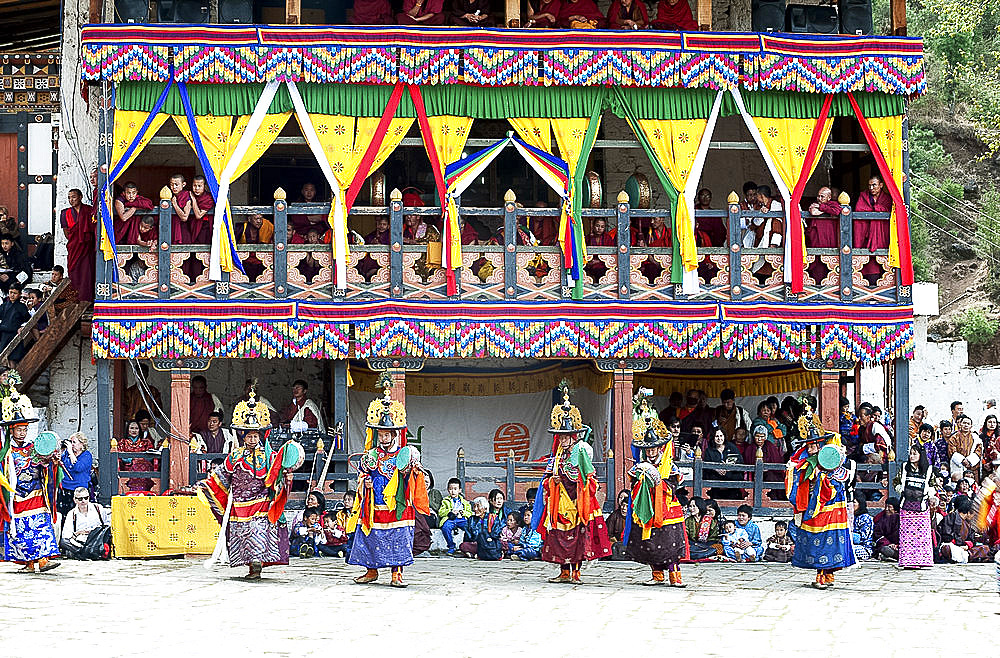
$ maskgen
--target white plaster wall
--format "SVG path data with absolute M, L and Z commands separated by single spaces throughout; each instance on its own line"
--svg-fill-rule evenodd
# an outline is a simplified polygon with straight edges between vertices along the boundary
M 84 202 L 88 204 L 91 190 L 89 175 L 97 161 L 98 132 L 96 87 L 92 89 L 89 105 L 80 95 L 80 28 L 89 21 L 90 0 L 64 0 L 62 54 L 60 79 L 61 103 L 58 163 L 55 197 L 55 211 L 67 207 L 67 194 L 70 189 L 79 188 L 84 192 Z M 55 263 L 66 265 L 66 240 L 58 225 L 55 234 Z
M 82 431 L 93 440 L 97 437 L 96 427 L 97 419 L 96 407 L 97 403 L 96 368 L 91 359 L 91 343 L 89 338 L 84 338 L 78 333 L 67 344 L 54 359 L 49 367 L 50 383 L 50 395 L 47 416 L 49 427 L 63 437 L 77 431 Z

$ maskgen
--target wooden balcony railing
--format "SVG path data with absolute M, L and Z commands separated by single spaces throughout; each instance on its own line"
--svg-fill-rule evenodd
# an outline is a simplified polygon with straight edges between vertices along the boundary
M 116 263 L 118 283 L 112 284 L 111 264 L 98 263 L 98 299 L 398 299 L 447 300 L 444 270 L 427 262 L 427 245 L 403 244 L 403 217 L 412 214 L 439 219 L 438 208 L 404 208 L 397 196 L 385 207 L 355 207 L 350 211 L 349 226 L 372 225 L 372 218 L 389 216 L 390 245 L 351 244 L 344 290 L 335 286 L 331 248 L 326 244 L 289 244 L 288 214 L 327 215 L 329 204 L 287 204 L 281 191 L 272 206 L 233 206 L 237 227 L 252 213 L 260 213 L 275 223 L 274 244 L 238 246 L 238 252 L 246 272 L 223 273 L 222 281 L 209 280 L 209 245 L 171 245 L 171 212 L 168 200 L 159 202 L 159 240 L 154 249 L 120 244 Z M 730 238 L 726 247 L 698 247 L 700 293 L 690 297 L 670 281 L 672 249 L 630 245 L 630 225 L 661 215 L 670 226 L 668 210 L 631 210 L 624 192 L 613 209 L 585 209 L 582 214 L 587 229 L 594 218 L 604 218 L 617 233 L 616 246 L 588 247 L 588 263 L 584 275 L 584 298 L 592 300 L 676 300 L 766 302 L 798 301 L 816 303 L 895 304 L 900 302 L 898 270 L 889 266 L 888 250 L 854 249 L 852 241 L 854 219 L 888 221 L 888 213 L 854 213 L 846 202 L 838 219 L 840 240 L 839 248 L 807 248 L 808 261 L 804 292 L 793 296 L 784 282 L 784 248 L 750 248 L 743 246 L 741 224 L 758 217 L 784 218 L 783 213 L 746 213 L 734 202 L 725 210 L 696 211 L 696 218 L 723 218 Z M 518 226 L 528 226 L 534 217 L 549 216 L 558 225 L 558 209 L 519 208 L 510 193 L 501 208 L 460 208 L 461 222 L 475 218 L 495 230 L 502 228 L 503 244 L 464 245 L 457 297 L 451 299 L 484 300 L 554 301 L 571 298 L 559 247 L 517 244 Z

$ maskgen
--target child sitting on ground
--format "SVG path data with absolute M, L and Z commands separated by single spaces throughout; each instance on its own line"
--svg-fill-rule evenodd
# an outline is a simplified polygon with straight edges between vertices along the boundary
M 466 530 L 468 521 L 472 514 L 472 506 L 461 494 L 461 481 L 457 478 L 450 478 L 447 484 L 447 493 L 437 510 L 439 523 L 447 545 L 447 555 L 454 555 L 456 550 L 454 538 L 454 533 L 459 530 Z
M 748 539 L 748 535 L 745 529 L 737 527 L 735 521 L 729 519 L 724 521 L 722 541 L 725 556 L 738 562 L 749 561 L 745 559 L 745 549 L 741 547 L 749 544 Z
M 318 541 L 325 543 L 325 535 L 319 521 L 320 513 L 318 508 L 312 507 L 305 510 L 301 519 L 293 525 L 290 540 L 291 553 L 304 558 L 315 556 Z
M 506 524 L 500 534 L 500 539 L 503 555 L 510 558 L 515 546 L 522 534 L 522 529 L 519 524 L 516 513 L 509 513 L 506 518 Z
M 539 558 L 542 543 L 542 539 L 540 535 L 536 530 L 532 529 L 532 508 L 526 508 L 523 513 L 522 519 L 524 526 L 521 531 L 520 537 L 512 544 L 510 556 L 512 559 L 529 560 L 534 560 Z
M 317 543 L 316 548 L 319 554 L 326 556 L 339 557 L 345 557 L 347 552 L 348 536 L 344 525 L 339 522 L 340 511 L 325 515 L 322 522 L 325 539 L 325 543 Z
M 753 507 L 745 504 L 738 507 L 736 524 L 737 528 L 743 529 L 747 532 L 748 538 L 745 544 L 740 546 L 745 556 L 745 561 L 752 562 L 761 560 L 764 552 L 760 529 L 756 523 L 752 521 Z
M 794 551 L 794 544 L 788 532 L 788 525 L 786 521 L 780 520 L 775 522 L 775 532 L 767 541 L 764 556 L 764 561 L 783 563 L 790 562 Z

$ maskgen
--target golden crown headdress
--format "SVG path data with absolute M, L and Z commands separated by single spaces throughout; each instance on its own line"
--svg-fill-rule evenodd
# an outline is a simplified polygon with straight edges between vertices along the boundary
M 582 421 L 582 416 L 578 408 L 570 403 L 570 395 L 568 385 L 561 386 L 563 393 L 563 401 L 553 407 L 550 417 L 550 425 L 549 432 L 555 434 L 580 434 L 586 431 Z
M 647 397 L 652 392 L 641 388 L 634 398 L 634 409 L 632 429 L 633 445 L 638 448 L 649 448 L 656 447 L 667 444 L 671 439 L 668 429 L 659 418 L 655 409 Z
M 402 429 L 406 427 L 406 414 L 405 407 L 400 401 L 391 399 L 390 390 L 391 381 L 382 381 L 383 388 L 383 396 L 372 401 L 368 408 L 366 416 L 366 427 L 373 429 Z
M 3 398 L 0 404 L 0 425 L 7 426 L 11 426 L 38 422 L 39 419 L 28 417 L 31 406 L 30 399 L 15 392 L 11 395 Z
M 271 413 L 267 406 L 257 402 L 255 389 L 251 388 L 247 400 L 241 400 L 234 409 L 231 425 L 233 429 L 244 431 L 262 431 L 271 428 Z

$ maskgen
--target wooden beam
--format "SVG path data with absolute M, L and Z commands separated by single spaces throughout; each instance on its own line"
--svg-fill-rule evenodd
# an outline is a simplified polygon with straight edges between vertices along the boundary
M 172 428 L 169 437 L 170 456 L 169 471 L 169 488 L 174 489 L 189 485 L 190 425 L 190 408 L 191 378 L 190 371 L 185 369 L 174 369 L 170 371 L 171 377 L 171 408 L 170 421 Z M 184 436 L 176 436 L 174 432 L 180 432 Z
M 697 14 L 697 21 L 700 31 L 712 31 L 712 0 L 697 0 L 697 6 L 696 10 Z
M 907 36 L 906 0 L 890 0 L 891 24 L 891 31 L 893 36 Z
M 286 0 L 286 12 L 285 21 L 287 25 L 296 25 L 300 24 L 301 14 L 301 0 Z

